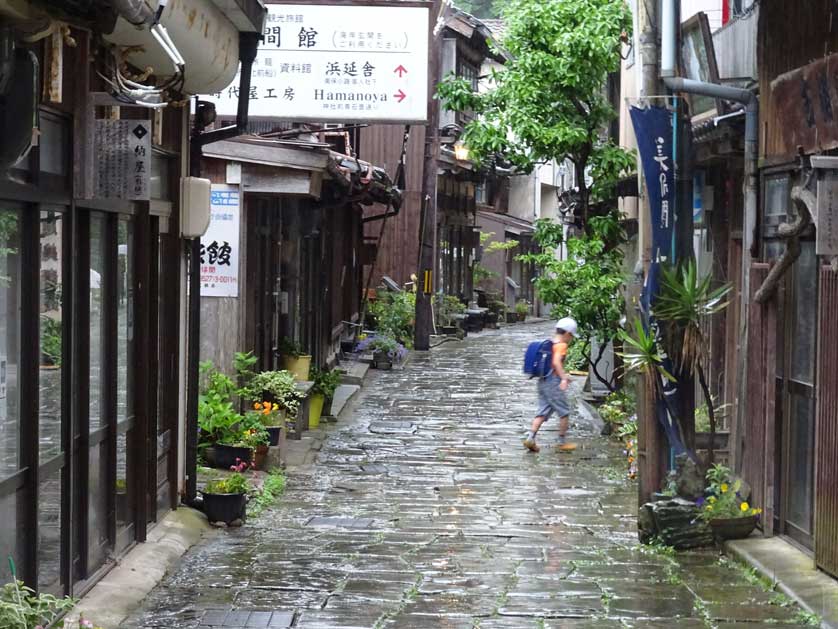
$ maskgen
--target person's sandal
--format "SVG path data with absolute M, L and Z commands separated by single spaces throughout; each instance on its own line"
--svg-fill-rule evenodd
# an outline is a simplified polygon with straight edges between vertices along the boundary
M 523 446 L 532 452 L 536 453 L 540 451 L 540 447 L 537 444 L 534 439 L 528 439 L 523 440 Z
M 573 443 L 559 443 L 557 446 L 557 450 L 564 452 L 569 452 L 575 450 L 577 447 L 577 445 Z

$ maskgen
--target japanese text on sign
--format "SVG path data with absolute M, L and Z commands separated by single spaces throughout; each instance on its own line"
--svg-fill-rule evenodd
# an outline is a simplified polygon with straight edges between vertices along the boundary
M 150 123 L 146 121 L 128 120 L 97 120 L 95 129 L 96 159 L 96 197 L 106 199 L 141 200 L 149 200 L 150 196 L 151 144 Z
M 263 41 L 252 69 L 250 90 L 248 95 L 250 115 L 299 120 L 426 122 L 428 93 L 427 84 L 429 9 L 425 7 L 269 4 Z M 227 90 L 206 96 L 215 103 L 219 115 L 236 115 L 239 96 L 238 79 Z
M 209 226 L 201 241 L 201 297 L 238 297 L 240 191 L 235 186 L 213 185 L 211 192 L 211 218 Z

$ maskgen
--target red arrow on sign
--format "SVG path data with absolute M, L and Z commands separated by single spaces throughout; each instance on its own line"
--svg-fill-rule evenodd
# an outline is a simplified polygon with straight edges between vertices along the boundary
M 400 65 L 393 71 L 397 73 L 398 73 L 400 78 L 403 77 L 404 74 L 408 73 L 407 69 L 402 65 Z
M 400 104 L 407 96 L 400 88 L 399 90 L 394 96 L 398 101 Z

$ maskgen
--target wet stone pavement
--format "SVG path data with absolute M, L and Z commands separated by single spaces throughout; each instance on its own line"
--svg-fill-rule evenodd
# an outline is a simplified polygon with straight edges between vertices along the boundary
M 324 444 L 314 474 L 289 473 L 288 489 L 280 504 L 240 529 L 223 530 L 189 552 L 178 567 L 122 628 L 290 627 L 310 629 L 428 628 L 479 629 L 653 627 L 795 627 L 796 608 L 776 605 L 772 594 L 749 582 L 740 570 L 720 563 L 716 552 L 669 555 L 637 546 L 635 527 L 636 484 L 623 478 L 624 461 L 618 445 L 598 435 L 575 414 L 573 435 L 580 448 L 570 454 L 554 450 L 556 422 L 548 422 L 541 436 L 541 454 L 525 452 L 520 439 L 534 409 L 535 385 L 521 376 L 519 365 L 526 342 L 550 334 L 546 324 L 511 327 L 443 346 L 426 355 L 414 354 L 403 371 L 371 373 L 356 405 Z

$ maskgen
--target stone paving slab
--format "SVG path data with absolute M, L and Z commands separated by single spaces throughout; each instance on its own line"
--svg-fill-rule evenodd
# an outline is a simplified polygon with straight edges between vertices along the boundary
M 490 331 L 413 357 L 402 371 L 371 372 L 349 415 L 323 436 L 320 449 L 312 452 L 304 471 L 289 471 L 286 494 L 278 506 L 194 548 L 170 576 L 122 626 L 126 629 L 165 627 L 213 629 L 263 623 L 279 611 L 294 629 L 482 629 L 729 628 L 801 626 L 798 608 L 772 604 L 775 596 L 752 584 L 711 550 L 672 556 L 636 544 L 636 484 L 621 478 L 626 465 L 618 444 L 601 437 L 586 412 L 572 415 L 575 453 L 556 452 L 556 421 L 548 422 L 539 437 L 543 450 L 537 456 L 523 450 L 520 438 L 534 411 L 535 385 L 519 374 L 520 357 L 529 341 L 549 334 L 549 323 Z M 572 394 L 578 397 L 581 383 L 576 382 Z

